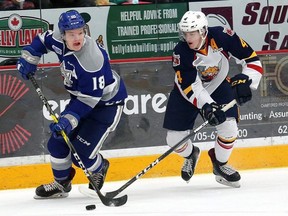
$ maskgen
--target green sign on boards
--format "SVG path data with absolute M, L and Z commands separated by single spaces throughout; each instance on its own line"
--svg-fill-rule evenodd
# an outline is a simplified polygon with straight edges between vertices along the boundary
M 45 20 L 33 17 L 21 16 L 15 13 L 10 15 L 9 17 L 1 17 L 0 20 L 0 56 L 7 57 L 19 57 L 20 54 L 23 47 L 30 44 L 36 35 L 45 31 L 49 29 L 49 23 Z
M 171 52 L 176 44 L 179 40 L 178 35 L 178 24 L 182 16 L 187 10 L 187 4 L 180 3 L 178 4 L 154 4 L 134 6 L 136 5 L 127 6 L 111 7 L 109 11 L 107 23 L 107 40 L 108 48 L 111 59 L 143 58 L 165 56 L 171 56 Z

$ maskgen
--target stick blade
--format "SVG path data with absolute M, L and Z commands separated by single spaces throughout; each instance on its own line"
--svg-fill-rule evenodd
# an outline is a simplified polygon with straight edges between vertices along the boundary
M 113 198 L 119 194 L 119 193 L 117 190 L 115 191 L 108 192 L 104 195 L 109 198 Z
M 115 207 L 124 205 L 127 201 L 129 196 L 125 195 L 118 198 L 114 198 L 117 194 L 115 196 L 111 197 L 100 195 L 99 197 L 104 205 L 107 206 L 115 206 Z M 84 195 L 91 198 L 98 198 L 98 196 L 96 192 L 95 191 L 81 185 L 81 186 L 78 187 L 79 192 Z
M 107 206 L 115 207 L 124 205 L 127 201 L 128 200 L 128 196 L 127 195 L 123 195 L 123 196 L 116 198 L 113 199 L 113 198 L 104 197 L 103 195 L 104 200 L 103 198 L 102 200 L 103 204 Z

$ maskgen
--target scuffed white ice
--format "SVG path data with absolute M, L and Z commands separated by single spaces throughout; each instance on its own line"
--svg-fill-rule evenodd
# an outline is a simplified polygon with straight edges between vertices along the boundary
M 128 195 L 128 201 L 124 206 L 118 207 L 108 207 L 103 205 L 99 199 L 94 199 L 83 196 L 78 190 L 78 185 L 73 185 L 73 188 L 68 198 L 49 200 L 34 200 L 33 198 L 35 189 L 5 190 L 0 191 L 0 216 L 81 216 L 85 215 L 118 216 L 177 216 L 237 216 L 241 215 L 250 216 L 269 216 L 274 215 L 280 216 L 288 215 L 288 168 L 279 168 L 275 169 L 270 169 L 243 171 L 240 172 L 242 179 L 240 188 L 230 188 L 223 186 L 216 182 L 213 174 L 195 174 L 188 184 L 179 177 L 169 177 L 152 179 L 140 178 L 121 193 Z M 103 192 L 115 190 L 122 186 L 126 181 L 119 182 L 106 182 L 101 192 Z M 96 204 L 96 209 L 91 211 L 86 211 L 85 206 L 90 204 Z

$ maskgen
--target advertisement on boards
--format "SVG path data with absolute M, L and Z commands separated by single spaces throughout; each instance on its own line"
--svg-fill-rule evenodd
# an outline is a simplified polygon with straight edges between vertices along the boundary
M 103 146 L 104 150 L 137 148 L 140 153 L 144 154 L 146 147 L 166 147 L 166 131 L 162 126 L 168 98 L 173 85 L 174 72 L 169 61 L 156 62 L 135 63 L 123 64 L 112 64 L 112 68 L 122 77 L 126 85 L 128 93 L 122 116 L 116 131 L 111 134 Z M 42 155 L 47 153 L 46 144 L 51 134 L 49 127 L 51 120 L 48 112 L 38 97 L 30 82 L 25 82 L 16 71 L 1 71 L 0 76 L 0 117 L 1 121 L 0 136 L 1 145 L 0 158 L 20 156 Z M 273 56 L 260 56 L 263 66 L 265 75 L 262 80 L 257 91 L 253 91 L 253 100 L 240 108 L 239 126 L 237 147 L 247 147 L 280 145 L 288 142 L 288 103 L 287 99 L 288 91 L 287 75 L 288 65 L 287 55 L 277 55 Z M 40 85 L 43 92 L 56 113 L 62 112 L 67 104 L 69 97 L 63 85 L 59 67 L 42 69 L 36 72 L 36 78 Z M 217 135 L 214 127 L 208 125 L 193 137 L 192 141 L 203 149 L 208 149 L 212 146 Z M 230 75 L 241 72 L 241 68 L 235 62 L 231 62 Z M 203 123 L 203 119 L 199 116 L 196 122 L 195 127 Z M 119 155 L 124 152 L 120 150 Z M 151 154 L 156 152 L 152 150 Z
M 176 4 L 165 4 L 157 5 L 155 4 L 109 7 L 75 8 L 84 16 L 87 23 L 88 31 L 89 35 L 103 44 L 107 50 L 112 60 L 117 59 L 122 59 L 160 57 L 171 56 L 171 52 L 178 41 L 178 31 L 177 24 L 180 20 L 182 16 L 187 10 L 187 4 L 178 3 Z M 28 15 L 34 18 L 33 24 L 30 30 L 30 34 L 26 33 L 26 42 L 32 39 L 37 33 L 42 33 L 48 29 L 53 30 L 57 29 L 58 18 L 65 9 L 47 9 L 42 11 L 41 16 L 35 9 L 32 14 L 29 10 L 18 11 L 5 11 L 1 12 L 0 33 L 1 38 L 0 43 L 0 60 L 11 57 L 19 57 L 21 48 L 26 44 L 20 43 L 21 37 L 21 33 L 25 29 L 11 29 L 10 25 L 11 19 L 16 18 L 17 22 L 25 21 Z M 55 63 L 59 61 L 53 54 L 49 54 L 42 58 L 42 63 Z M 37 28 L 37 22 L 44 24 L 41 28 Z M 13 51 L 14 55 L 9 54 Z M 53 11 L 53 16 L 50 15 Z
M 130 59 L 171 56 L 171 52 L 178 40 L 178 33 L 177 24 L 180 20 L 183 14 L 188 10 L 200 10 L 206 14 L 210 26 L 219 25 L 231 28 L 240 36 L 244 38 L 256 51 L 279 50 L 283 50 L 288 49 L 288 30 L 287 26 L 288 14 L 288 6 L 282 0 L 264 1 L 264 0 L 252 2 L 247 0 L 230 0 L 226 1 L 212 1 L 210 5 L 207 1 L 201 1 L 189 2 L 189 9 L 186 3 L 156 4 L 112 6 L 98 7 L 76 8 L 79 12 L 84 13 L 87 21 L 88 29 L 89 34 L 96 40 L 101 41 L 106 48 L 112 60 Z M 20 55 L 19 51 L 25 44 L 29 43 L 36 34 L 46 31 L 48 29 L 54 30 L 57 28 L 58 18 L 65 9 L 50 9 L 36 10 L 27 10 L 1 11 L 0 20 L 0 63 L 7 58 L 16 57 Z M 45 63 L 55 63 L 59 60 L 52 54 L 48 54 L 41 60 Z
M 123 60 L 124 64 L 112 64 L 113 69 L 121 75 L 126 83 L 129 95 L 126 102 L 123 115 L 118 128 L 108 139 L 103 149 L 121 149 L 166 146 L 165 136 L 166 132 L 162 127 L 165 110 L 170 91 L 173 85 L 174 73 L 170 61 L 137 63 L 125 63 L 126 59 L 131 59 L 170 56 L 173 48 L 178 39 L 177 24 L 187 9 L 187 4 L 180 4 L 143 5 L 85 8 L 76 8 L 79 12 L 84 13 L 87 19 L 88 33 L 105 46 L 112 60 Z M 47 154 L 46 143 L 50 135 L 49 126 L 50 121 L 49 116 L 30 83 L 22 80 L 16 70 L 8 71 L 2 70 L 0 74 L 0 116 L 1 120 L 0 137 L 1 143 L 0 158 L 37 155 Z M 253 101 L 241 108 L 239 130 L 239 147 L 246 147 L 284 144 L 288 142 L 288 121 L 287 102 L 288 88 L 287 78 L 288 62 L 287 55 L 284 54 L 261 56 L 264 72 L 264 76 L 258 90 L 253 93 Z M 288 6 L 281 1 L 271 1 L 268 6 L 266 1 L 251 2 L 244 0 L 233 1 L 214 1 L 211 5 L 206 2 L 193 2 L 189 3 L 190 10 L 201 10 L 207 15 L 210 25 L 222 25 L 233 29 L 249 43 L 256 51 L 277 50 L 287 50 L 288 32 L 287 26 L 288 14 Z M 30 43 L 36 34 L 57 28 L 57 20 L 64 9 L 50 9 L 40 12 L 36 10 L 6 11 L 1 11 L 0 20 L 0 62 L 8 58 L 17 58 L 20 54 L 21 48 Z M 39 69 L 36 77 L 39 82 L 44 93 L 56 112 L 60 113 L 68 102 L 58 68 Z M 209 126 L 194 136 L 192 141 L 201 145 L 204 150 L 212 146 L 216 135 L 215 128 Z M 42 63 L 53 63 L 58 62 L 54 53 L 49 53 L 43 57 Z M 231 66 L 231 73 L 240 73 L 241 67 L 233 62 Z M 200 125 L 203 121 L 200 117 L 195 125 Z
M 279 50 L 283 50 L 288 49 L 288 28 L 286 27 L 288 22 L 288 4 L 281 0 L 265 1 L 261 0 L 257 1 L 241 0 L 231 0 L 229 1 L 214 1 L 209 4 L 206 2 L 189 2 L 189 10 L 199 10 L 206 14 L 208 18 L 208 22 L 210 26 L 219 25 L 229 27 L 238 33 L 238 35 L 243 37 L 256 51 Z

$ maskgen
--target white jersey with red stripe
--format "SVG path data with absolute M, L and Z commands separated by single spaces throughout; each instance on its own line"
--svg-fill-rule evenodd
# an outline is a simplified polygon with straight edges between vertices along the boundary
M 174 49 L 173 54 L 173 67 L 175 71 L 175 89 L 179 90 L 183 97 L 200 109 L 206 103 L 212 103 L 213 99 L 210 96 L 217 88 L 229 75 L 229 60 L 231 57 L 235 59 L 237 64 L 242 65 L 242 73 L 248 76 L 252 81 L 250 88 L 256 90 L 260 82 L 263 72 L 261 63 L 256 53 L 247 42 L 242 39 L 233 31 L 223 27 L 218 26 L 216 27 L 209 27 L 205 45 L 204 48 L 198 51 L 190 49 L 187 43 L 183 41 L 179 42 Z

